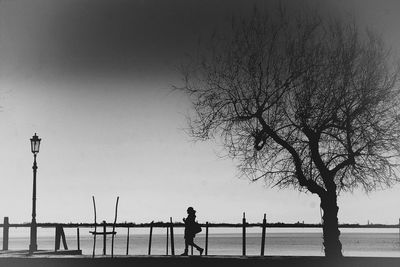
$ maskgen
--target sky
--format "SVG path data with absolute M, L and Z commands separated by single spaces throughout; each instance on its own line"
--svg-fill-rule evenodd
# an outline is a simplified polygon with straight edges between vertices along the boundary
M 239 223 L 244 211 L 249 222 L 260 222 L 265 212 L 269 222 L 320 222 L 319 198 L 311 194 L 265 187 L 262 181 L 254 183 L 239 177 L 235 161 L 222 157 L 223 149 L 217 141 L 195 142 L 186 134 L 186 115 L 190 112 L 191 106 L 186 96 L 172 90 L 173 86 L 181 84 L 181 75 L 178 70 L 179 64 L 194 52 L 200 40 L 206 39 L 214 30 L 222 30 L 229 24 L 231 16 L 242 16 L 253 10 L 254 6 L 268 7 L 272 1 L 207 0 L 199 1 L 189 0 L 147 1 L 99 0 L 2 0 L 0 4 L 0 125 L 0 218 L 7 216 L 15 223 L 29 222 L 31 218 L 33 157 L 30 151 L 30 139 L 35 132 L 42 140 L 38 156 L 37 193 L 37 222 L 93 222 L 92 195 L 96 198 L 98 220 L 113 221 L 116 196 L 120 196 L 118 222 L 141 222 L 179 220 L 186 215 L 186 207 L 193 206 L 197 211 L 197 219 L 201 221 Z M 400 32 L 396 29 L 400 23 L 400 2 L 394 0 L 378 1 L 367 0 L 337 1 L 332 0 L 310 1 L 310 5 L 317 5 L 321 12 L 354 15 L 358 22 L 377 31 L 396 54 L 400 47 Z M 360 191 L 339 196 L 339 221 L 345 223 L 397 223 L 399 217 L 400 185 L 390 189 L 366 194 Z M 305 2 L 292 0 L 284 2 L 293 8 Z

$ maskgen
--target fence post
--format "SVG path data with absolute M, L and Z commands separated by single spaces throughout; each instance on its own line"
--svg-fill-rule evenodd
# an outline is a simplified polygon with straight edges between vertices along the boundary
M 264 214 L 264 216 L 262 226 L 262 231 L 261 248 L 261 256 L 264 256 L 265 249 L 265 245 L 266 229 L 266 214 Z
M 167 257 L 169 253 L 169 228 L 170 228 L 168 224 L 167 223 L 166 232 L 166 253 Z
M 77 229 L 77 249 L 80 250 L 80 230 L 78 226 Z
M 243 212 L 242 227 L 242 255 L 245 256 L 246 254 L 246 223 L 245 212 Z
M 173 256 L 175 255 L 174 242 L 174 235 L 173 226 L 172 217 L 170 217 L 170 225 L 171 229 L 170 227 L 171 241 L 171 255 Z
M 103 221 L 103 255 L 106 255 L 106 221 Z
M 61 236 L 58 224 L 55 228 L 55 251 L 58 251 L 60 248 Z
M 149 239 L 148 254 L 148 255 L 152 255 L 151 254 L 152 238 L 153 226 L 154 221 L 152 221 L 150 225 L 150 230 Z
M 209 228 L 209 224 L 210 223 L 206 222 L 206 229 L 205 244 L 205 255 L 208 255 L 208 235 L 209 233 L 208 232 Z
M 126 255 L 130 254 L 129 253 L 129 245 L 130 233 L 130 229 L 128 226 L 127 231 L 127 242 L 126 251 Z
M 9 217 L 4 217 L 3 230 L 3 250 L 8 250 L 9 234 Z

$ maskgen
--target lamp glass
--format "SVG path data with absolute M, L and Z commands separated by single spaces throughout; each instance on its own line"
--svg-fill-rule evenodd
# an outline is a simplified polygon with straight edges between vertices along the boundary
M 31 149 L 32 153 L 36 154 L 37 153 L 39 152 L 40 144 L 41 139 L 36 135 L 36 132 L 35 135 L 30 139 L 31 143 Z

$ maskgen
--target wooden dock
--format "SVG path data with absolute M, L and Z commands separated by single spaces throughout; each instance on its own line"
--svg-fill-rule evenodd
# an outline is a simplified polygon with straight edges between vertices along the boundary
M 18 258 L 41 257 L 52 257 L 73 256 L 82 256 L 82 251 L 80 250 L 60 250 L 56 251 L 52 250 L 40 250 L 33 252 L 35 253 L 30 253 L 29 250 L 1 250 L 0 253 L 0 258 L 14 258 L 14 257 Z

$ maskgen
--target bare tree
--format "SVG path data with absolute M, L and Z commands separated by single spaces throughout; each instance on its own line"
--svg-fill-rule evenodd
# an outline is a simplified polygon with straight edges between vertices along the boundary
M 398 68 L 390 62 L 390 55 L 379 37 L 370 31 L 361 32 L 355 24 L 304 14 L 293 16 L 280 7 L 274 15 L 262 14 L 256 11 L 251 17 L 232 23 L 231 32 L 215 35 L 209 48 L 191 61 L 183 70 L 185 84 L 181 89 L 190 95 L 195 111 L 190 121 L 191 133 L 195 139 L 204 140 L 220 137 L 230 156 L 238 160 L 240 172 L 254 181 L 264 179 L 268 185 L 283 188 L 290 187 L 319 195 L 323 212 L 323 241 L 326 257 L 342 257 L 342 247 L 339 237 L 337 196 L 342 191 L 351 191 L 359 186 L 368 191 L 389 186 L 400 180 L 398 174 L 400 119 L 398 105 L 397 76 Z

